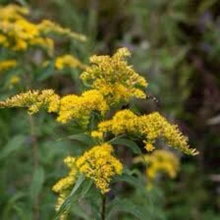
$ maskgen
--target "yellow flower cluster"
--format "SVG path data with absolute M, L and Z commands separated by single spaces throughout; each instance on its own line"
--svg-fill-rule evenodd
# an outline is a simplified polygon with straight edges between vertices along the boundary
M 101 192 L 103 194 L 109 191 L 109 185 L 112 178 L 116 175 L 121 175 L 123 167 L 120 161 L 112 155 L 113 153 L 113 147 L 106 143 L 101 145 L 95 146 L 86 152 L 81 156 L 77 158 L 71 157 L 64 158 L 64 162 L 69 169 L 70 169 L 69 174 L 65 177 L 59 180 L 53 187 L 53 191 L 61 195 L 64 200 L 64 194 L 67 194 L 73 186 L 77 180 L 78 174 L 82 173 L 87 177 L 93 180 L 96 186 Z M 60 206 L 61 205 L 59 201 Z
M 89 178 L 93 179 L 97 188 L 99 188 L 102 194 L 104 194 L 110 190 L 109 187 L 110 182 L 114 175 L 120 175 L 122 172 L 123 167 L 120 161 L 112 155 L 113 151 L 113 147 L 110 145 L 106 143 L 102 144 L 103 145 L 93 147 L 92 149 L 86 152 L 82 156 L 77 159 L 76 164 L 80 172 L 84 174 Z
M 95 89 L 99 90 L 105 97 L 107 101 L 110 105 L 124 101 L 128 101 L 132 98 L 146 98 L 145 94 L 143 90 L 147 87 L 147 83 L 144 78 L 134 71 L 132 67 L 127 64 L 126 57 L 130 56 L 130 53 L 127 48 L 120 48 L 112 57 L 108 56 L 92 56 L 90 59 L 91 66 L 87 67 L 85 71 L 81 74 L 80 78 L 82 79 L 84 83 L 90 86 Z
M 54 40 L 49 36 L 52 32 L 60 35 L 64 35 L 78 40 L 85 40 L 85 37 L 83 35 L 72 32 L 68 29 L 63 28 L 56 24 L 52 22 L 44 19 L 41 23 L 37 24 L 28 21 L 25 17 L 29 12 L 26 8 L 21 7 L 13 5 L 11 5 L 4 7 L 0 7 L 0 45 L 15 51 L 23 51 L 28 49 L 33 46 L 38 46 L 42 48 L 47 50 L 49 54 L 53 54 L 54 44 Z
M 9 98 L 5 101 L 0 102 L 0 108 L 11 107 L 24 107 L 28 108 L 28 110 L 29 114 L 33 114 L 38 112 L 40 109 L 44 107 L 48 109 L 48 112 L 55 112 L 58 110 L 59 106 L 59 99 L 60 99 L 58 95 L 53 92 L 55 91 L 47 89 L 49 90 L 36 91 L 30 91 L 16 95 L 10 98 Z
M 76 167 L 75 164 L 76 159 L 73 157 L 68 157 L 64 159 L 64 162 L 65 164 L 70 170 L 67 176 L 59 180 L 52 188 L 53 191 L 59 194 L 55 208 L 57 212 L 58 211 L 62 205 L 69 194 L 71 190 L 77 179 L 77 174 L 78 172 Z M 60 220 L 62 220 L 66 219 L 66 214 L 65 212 L 61 215 Z
M 167 175 L 171 178 L 175 178 L 179 170 L 180 163 L 178 157 L 174 154 L 166 150 L 156 150 L 151 154 L 144 155 L 144 157 L 138 157 L 134 159 L 135 164 L 136 163 L 140 162 L 145 163 L 147 164 L 146 173 L 148 180 L 148 186 L 150 187 L 152 186 L 155 179 L 158 175 L 162 173 Z
M 92 111 L 96 111 L 101 112 L 102 116 L 108 109 L 108 106 L 104 99 L 103 95 L 98 91 L 96 90 L 89 90 L 85 92 L 80 96 L 74 95 L 69 95 L 62 97 L 60 103 L 59 115 L 57 119 L 57 120 L 62 123 L 66 123 L 75 118 L 78 119 L 85 119 L 87 122 Z
M 0 44 L 4 47 L 12 49 L 10 50 L 19 51 L 23 51 L 28 49 L 29 47 L 34 46 L 39 46 L 48 50 L 49 54 L 53 52 L 54 43 L 52 39 L 43 36 L 41 32 L 38 30 L 38 26 L 30 22 L 24 18 L 18 18 L 20 19 L 12 20 L 4 20 L 0 21 Z
M 72 55 L 62 55 L 64 56 L 57 57 L 55 61 L 55 67 L 56 69 L 61 70 L 65 68 L 77 68 L 84 69 L 85 67 L 85 65 L 80 61 Z
M 22 7 L 19 6 L 14 4 L 11 4 L 5 7 L 0 6 L 0 20 L 15 20 L 23 18 L 23 16 L 29 14 L 29 12 L 28 8 Z
M 161 137 L 167 141 L 170 146 L 177 148 L 183 152 L 187 154 L 194 155 L 198 153 L 195 149 L 191 149 L 188 144 L 188 140 L 180 131 L 176 125 L 172 125 L 162 116 L 157 112 L 146 115 L 141 116 L 135 115 L 132 111 L 128 110 L 123 110 L 118 112 L 117 112 L 111 120 L 101 122 L 98 126 L 98 131 L 105 133 L 107 132 L 111 132 L 115 135 L 126 134 L 133 134 L 144 139 L 144 143 L 146 144 L 145 148 L 150 151 L 154 149 L 153 145 L 156 139 Z
M 16 60 L 3 60 L 5 61 L 0 61 L 0 73 L 4 71 L 10 70 L 10 69 L 14 68 L 17 64 Z
M 109 107 L 105 101 L 103 95 L 96 90 L 89 90 L 85 92 L 80 96 L 74 95 L 68 95 L 61 98 L 53 90 L 49 89 L 40 91 L 36 90 L 23 93 L 19 94 L 0 102 L 0 108 L 13 107 L 24 107 L 28 108 L 29 114 L 33 114 L 38 112 L 42 108 L 47 108 L 49 113 L 54 112 L 58 113 L 57 121 L 62 123 L 66 123 L 74 119 L 78 119 L 87 124 L 90 116 L 93 111 L 97 111 L 104 115 Z

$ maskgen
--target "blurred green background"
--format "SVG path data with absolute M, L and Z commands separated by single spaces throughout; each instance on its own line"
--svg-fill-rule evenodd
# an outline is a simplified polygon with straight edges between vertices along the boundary
M 148 93 L 158 98 L 158 104 L 150 100 L 138 104 L 143 111 L 157 110 L 167 116 L 170 121 L 178 124 L 185 135 L 189 135 L 190 144 L 200 151 L 200 155 L 192 158 L 183 156 L 181 171 L 177 179 L 173 181 L 162 180 L 159 189 L 152 194 L 156 212 L 161 213 L 150 219 L 187 220 L 220 220 L 220 82 L 220 1 L 216 0 L 78 0 L 33 0 L 29 1 L 21 0 L 16 1 L 0 0 L 0 4 L 16 3 L 29 6 L 33 11 L 32 18 L 36 21 L 47 18 L 86 35 L 89 39 L 84 45 L 72 44 L 60 49 L 73 53 L 88 63 L 88 57 L 93 54 L 111 54 L 119 47 L 128 47 L 132 53 L 131 62 L 137 72 L 145 76 L 149 83 Z M 0 159 L 1 163 L 0 174 L 1 181 L 0 186 L 0 219 L 33 219 L 34 209 L 40 209 L 40 219 L 52 219 L 54 212 L 55 195 L 51 192 L 51 187 L 64 172 L 62 159 L 70 150 L 80 153 L 76 146 L 81 143 L 71 141 L 61 140 L 57 141 L 58 133 L 61 137 L 69 131 L 62 127 L 57 127 L 55 122 L 48 115 L 40 114 L 35 122 L 35 131 L 39 145 L 39 166 L 32 179 L 34 162 L 30 145 L 36 141 L 34 136 L 30 134 L 30 130 L 28 124 L 30 119 L 20 110 L 0 110 L 0 142 L 1 152 Z M 63 93 L 79 91 L 76 81 L 76 72 L 71 75 L 62 75 L 58 79 L 46 80 L 42 87 L 51 87 Z M 138 193 L 130 196 L 141 204 L 148 203 Z M 132 219 L 127 216 L 122 219 Z M 37 207 L 32 203 L 38 203 Z

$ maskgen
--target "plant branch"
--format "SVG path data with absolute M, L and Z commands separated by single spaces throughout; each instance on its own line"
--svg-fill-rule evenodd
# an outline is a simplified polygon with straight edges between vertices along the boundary
M 39 157 L 38 146 L 37 139 L 35 131 L 35 125 L 33 117 L 30 114 L 29 119 L 30 128 L 31 136 L 31 140 L 33 153 L 34 169 L 34 174 L 37 169 L 38 169 L 39 163 Z M 34 208 L 33 219 L 35 220 L 39 220 L 39 196 L 36 196 L 38 197 L 34 199 L 34 205 L 33 210 Z
M 102 205 L 101 218 L 103 220 L 105 220 L 106 204 L 106 197 L 105 193 L 102 197 Z

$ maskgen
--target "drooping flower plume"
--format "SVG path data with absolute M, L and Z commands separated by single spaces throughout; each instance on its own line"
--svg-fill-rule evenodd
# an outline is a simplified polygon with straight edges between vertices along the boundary
M 146 145 L 146 150 L 150 151 L 154 149 L 153 145 L 157 138 L 162 138 L 166 140 L 169 145 L 178 149 L 187 154 L 194 155 L 198 153 L 195 149 L 191 149 L 188 144 L 188 138 L 183 135 L 180 131 L 176 125 L 171 124 L 162 116 L 157 112 L 146 115 L 139 116 L 129 110 L 121 110 L 115 114 L 111 120 L 103 121 L 98 126 L 98 131 L 105 133 L 110 132 L 114 134 L 115 136 L 123 134 L 131 134 L 135 135 L 143 140 Z

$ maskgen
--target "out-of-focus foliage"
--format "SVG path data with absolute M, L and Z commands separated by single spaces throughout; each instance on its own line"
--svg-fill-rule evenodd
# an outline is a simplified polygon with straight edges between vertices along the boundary
M 177 0 L 173 1 L 163 0 L 114 0 L 110 1 L 88 0 L 52 0 L 44 1 L 40 0 L 20 1 L 16 2 L 33 7 L 31 20 L 37 22 L 45 18 L 53 20 L 74 31 L 84 33 L 89 39 L 86 43 L 80 44 L 75 41 L 68 43 L 62 39 L 58 44 L 58 54 L 73 54 L 85 64 L 91 52 L 111 53 L 120 46 L 127 46 L 133 53 L 132 62 L 143 76 L 147 75 L 150 84 L 149 89 L 159 100 L 155 102 L 148 100 L 132 104 L 132 108 L 139 107 L 141 112 L 148 112 L 159 108 L 171 120 L 178 121 L 181 128 L 189 136 L 190 142 L 200 151 L 200 155 L 192 159 L 181 157 L 182 165 L 178 178 L 171 182 L 163 178 L 153 190 L 148 192 L 141 188 L 134 190 L 133 185 L 144 182 L 143 173 L 133 173 L 139 178 L 138 183 L 124 175 L 122 179 L 129 184 L 117 186 L 126 188 L 123 198 L 114 201 L 120 211 L 129 207 L 129 212 L 137 215 L 125 214 L 118 214 L 118 209 L 109 214 L 109 218 L 128 219 L 138 219 L 139 213 L 135 212 L 137 208 L 130 204 L 129 200 L 147 212 L 145 217 L 152 219 L 164 219 L 215 220 L 219 219 L 220 202 L 219 197 L 219 129 L 220 93 L 219 60 L 220 44 L 219 15 L 220 5 L 219 0 Z M 83 153 L 85 146 L 81 137 L 77 136 L 65 140 L 66 133 L 71 133 L 77 127 L 65 128 L 58 128 L 51 118 L 41 113 L 34 120 L 27 117 L 17 110 L 1 110 L 0 117 L 1 136 L 0 140 L 2 165 L 0 174 L 2 182 L 0 186 L 1 199 L 0 203 L 1 219 L 39 219 L 36 214 L 40 210 L 40 219 L 52 219 L 56 197 L 51 192 L 51 187 L 61 175 L 65 176 L 62 160 L 70 151 L 76 154 Z M 56 73 L 52 67 L 48 67 L 42 75 L 44 79 L 34 80 L 32 86 L 18 87 L 14 86 L 0 95 L 2 99 L 11 94 L 26 88 L 41 88 L 51 87 L 63 94 L 79 90 L 75 69 L 70 75 Z M 80 219 L 86 219 L 84 212 L 86 203 L 80 206 L 75 206 L 73 212 Z M 29 77 L 38 76 L 35 63 L 31 71 L 25 72 L 24 82 L 28 81 Z M 33 146 L 37 142 L 39 151 L 38 158 L 33 158 L 34 153 Z M 130 163 L 131 155 L 127 152 L 120 152 L 124 155 L 126 163 Z M 37 52 L 33 55 L 27 58 L 37 60 L 43 56 Z M 109 200 L 115 197 L 119 191 L 115 190 L 109 194 Z M 94 202 L 94 210 L 100 198 L 90 195 Z M 16 1 L 1 0 L 2 5 Z M 38 160 L 38 168 L 33 174 L 33 168 Z M 128 143 L 129 147 L 135 151 L 134 143 Z M 29 127 L 34 124 L 31 133 Z

